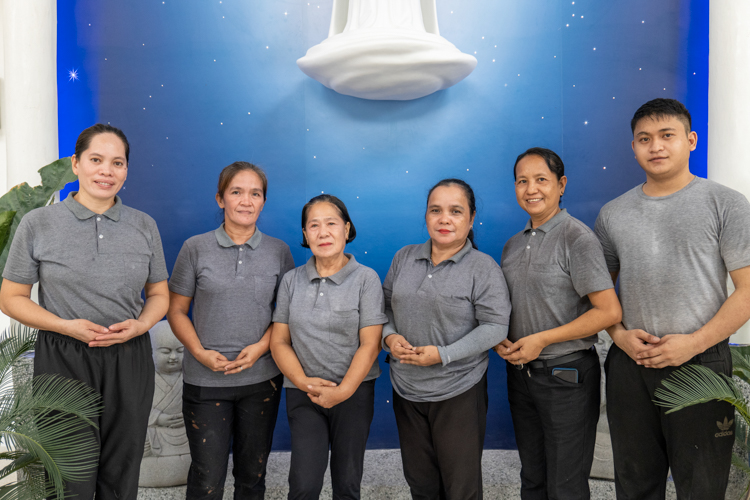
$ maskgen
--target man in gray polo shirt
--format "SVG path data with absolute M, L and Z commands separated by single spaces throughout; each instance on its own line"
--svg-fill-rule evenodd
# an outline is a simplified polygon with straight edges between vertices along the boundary
M 727 338 L 750 318 L 750 205 L 744 195 L 716 183 L 695 176 L 689 172 L 689 154 L 696 148 L 697 134 L 691 130 L 690 115 L 680 102 L 669 99 L 656 99 L 641 106 L 630 123 L 634 136 L 632 144 L 636 159 L 646 174 L 646 182 L 603 206 L 595 225 L 613 280 L 619 276 L 623 321 L 608 330 L 616 345 L 610 350 L 606 364 L 608 412 L 614 456 L 617 499 L 664 499 L 667 471 L 671 468 L 678 497 L 706 500 L 724 498 L 731 458 L 734 412 L 731 404 L 713 401 L 668 414 L 653 403 L 655 389 L 677 368 L 688 363 L 700 364 L 730 376 L 732 367 Z M 726 280 L 728 271 L 737 290 L 727 298 Z

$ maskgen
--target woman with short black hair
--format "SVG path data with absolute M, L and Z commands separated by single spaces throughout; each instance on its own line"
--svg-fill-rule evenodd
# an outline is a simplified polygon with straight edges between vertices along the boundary
M 381 371 L 376 360 L 380 350 L 382 324 L 386 322 L 380 279 L 375 271 L 358 263 L 352 255 L 344 252 L 346 244 L 354 239 L 356 231 L 344 203 L 333 195 L 320 195 L 310 200 L 302 209 L 303 246 L 310 248 L 313 254 L 306 264 L 286 273 L 279 289 L 271 346 L 274 359 L 285 376 L 287 414 L 290 426 L 292 451 L 289 478 L 289 499 L 319 499 L 330 451 L 333 498 L 359 499 L 363 469 L 364 453 L 374 410 L 374 384 Z

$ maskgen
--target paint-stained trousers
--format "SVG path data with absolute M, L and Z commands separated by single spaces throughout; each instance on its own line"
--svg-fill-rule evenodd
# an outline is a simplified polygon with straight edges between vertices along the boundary
M 187 500 L 219 500 L 223 498 L 230 446 L 233 454 L 234 499 L 263 500 L 265 492 L 265 474 L 278 412 L 283 380 L 282 374 L 269 380 L 245 386 L 227 387 L 203 387 L 185 383 L 183 389 L 183 413 L 192 461 L 188 476 Z
M 148 419 L 154 394 L 154 368 L 150 338 L 148 332 L 125 343 L 106 347 L 90 347 L 74 338 L 54 332 L 40 331 L 35 345 L 34 375 L 53 374 L 84 382 L 101 394 L 104 407 L 103 413 L 93 421 L 98 428 L 89 427 L 85 432 L 94 436 L 99 446 L 98 468 L 90 474 L 88 480 L 66 483 L 66 491 L 78 500 L 92 499 L 96 495 L 97 500 L 136 500 L 138 481 L 146 434 Z
M 728 403 L 715 401 L 699 404 L 666 415 L 666 409 L 653 403 L 655 389 L 679 367 L 669 367 L 661 369 L 647 368 L 638 365 L 621 349 L 613 344 L 606 359 L 607 411 L 614 455 L 616 495 L 618 500 L 664 500 L 667 475 L 670 467 L 678 499 L 723 500 L 728 480 L 734 436 L 734 408 Z M 689 363 L 702 365 L 731 377 L 732 361 L 727 341 L 723 341 L 693 358 Z

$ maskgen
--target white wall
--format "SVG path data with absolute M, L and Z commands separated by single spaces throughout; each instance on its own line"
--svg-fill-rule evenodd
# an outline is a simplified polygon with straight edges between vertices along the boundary
M 712 0 L 710 4 L 709 71 L 708 174 L 709 178 L 739 191 L 750 199 L 750 162 L 748 158 L 748 144 L 750 140 L 750 49 L 750 2 L 733 0 Z M 731 338 L 731 342 L 750 344 L 750 322 Z

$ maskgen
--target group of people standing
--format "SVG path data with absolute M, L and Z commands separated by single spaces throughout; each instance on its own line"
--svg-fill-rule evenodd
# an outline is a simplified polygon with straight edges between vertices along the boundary
M 34 373 L 55 373 L 86 382 L 102 394 L 106 409 L 91 430 L 101 448 L 98 470 L 87 480 L 66 485 L 78 498 L 135 499 L 154 381 L 147 331 L 166 314 L 173 331 L 185 347 L 183 413 L 192 458 L 187 499 L 222 499 L 230 446 L 233 451 L 235 498 L 264 498 L 266 466 L 283 386 L 291 435 L 290 499 L 318 499 L 330 453 L 333 498 L 359 499 L 365 449 L 374 410 L 374 385 L 380 373 L 378 353 L 386 349 L 405 477 L 414 499 L 482 499 L 482 456 L 488 401 L 487 368 L 491 349 L 507 362 L 508 397 L 521 461 L 522 499 L 587 499 L 599 408 L 600 368 L 593 346 L 599 331 L 607 329 L 615 343 L 607 359 L 607 391 L 618 500 L 664 498 L 667 470 L 671 468 L 679 498 L 720 499 L 726 488 L 733 438 L 730 427 L 717 434 L 716 423 L 734 419 L 731 404 L 713 401 L 668 415 L 651 401 L 660 381 L 685 363 L 700 363 L 720 373 L 732 374 L 727 338 L 750 317 L 750 203 L 738 192 L 692 175 L 687 166 L 697 140 L 688 111 L 677 101 L 659 98 L 640 107 L 631 121 L 634 154 L 647 180 L 603 207 L 593 231 L 559 206 L 567 185 L 562 159 L 549 149 L 532 148 L 519 155 L 513 168 L 517 201 L 530 217 L 526 227 L 505 244 L 500 264 L 474 245 L 475 196 L 471 186 L 459 179 L 443 179 L 429 190 L 424 217 L 430 240 L 398 250 L 382 285 L 378 275 L 345 250 L 357 233 L 345 204 L 334 195 L 315 196 L 301 210 L 302 243 L 313 255 L 296 269 L 288 244 L 261 232 L 256 224 L 266 202 L 267 180 L 261 168 L 237 161 L 220 172 L 216 199 L 225 219 L 218 229 L 186 240 L 169 280 L 158 231 L 151 217 L 123 205 L 117 194 L 126 177 L 129 145 L 121 130 L 97 124 L 80 135 L 72 164 L 81 188 L 61 203 L 30 212 L 20 223 L 4 270 L 0 306 L 3 312 L 39 330 Z M 38 306 L 30 298 L 31 285 L 40 282 Z M 730 274 L 737 291 L 727 297 L 726 274 Z M 614 287 L 619 275 L 619 301 Z

